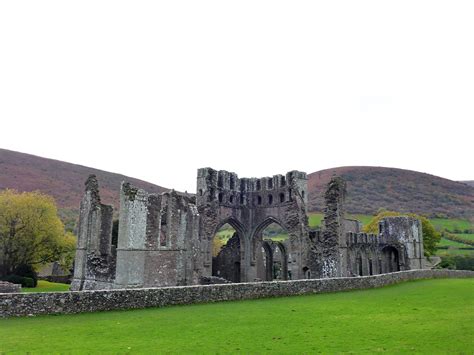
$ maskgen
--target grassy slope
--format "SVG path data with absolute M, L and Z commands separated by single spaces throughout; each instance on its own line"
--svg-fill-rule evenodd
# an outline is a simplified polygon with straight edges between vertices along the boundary
M 44 280 L 38 280 L 38 284 L 36 288 L 22 288 L 22 292 L 28 292 L 26 293 L 37 292 L 45 292 L 68 291 L 69 289 L 69 285 L 67 284 L 49 282 Z
M 369 352 L 474 353 L 474 279 L 444 279 L 411 282 L 379 289 L 316 295 L 221 303 L 139 310 L 60 316 L 49 316 L 0 320 L 0 352 L 67 353 L 71 352 L 80 353 L 98 352 L 117 353 L 131 352 L 136 353 L 246 353 L 304 353 Z

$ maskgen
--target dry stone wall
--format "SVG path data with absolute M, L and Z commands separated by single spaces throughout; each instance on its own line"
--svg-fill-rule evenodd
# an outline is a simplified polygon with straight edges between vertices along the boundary
M 436 270 L 412 270 L 386 274 L 363 277 L 330 278 L 320 279 L 231 284 L 189 286 L 137 289 L 104 290 L 48 293 L 26 293 L 0 294 L 0 317 L 25 316 L 52 314 L 65 314 L 116 310 L 135 309 L 197 303 L 251 299 L 282 296 L 289 296 L 343 291 L 381 287 L 409 280 L 436 278 L 474 278 L 474 271 Z

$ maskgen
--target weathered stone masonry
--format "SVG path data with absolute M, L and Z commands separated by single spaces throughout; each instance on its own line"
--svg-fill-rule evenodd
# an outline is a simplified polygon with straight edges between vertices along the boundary
M 112 244 L 112 207 L 101 204 L 97 180 L 93 175 L 86 181 L 86 191 L 81 204 L 78 244 L 72 290 L 160 287 L 231 281 L 236 282 L 271 281 L 274 276 L 269 266 L 276 260 L 281 266 L 280 280 L 371 275 L 421 268 L 423 259 L 422 234 L 420 221 L 407 217 L 386 218 L 380 224 L 380 232 L 377 236 L 360 233 L 360 222 L 346 219 L 344 214 L 345 183 L 341 178 L 332 178 L 326 193 L 326 211 L 321 230 L 310 230 L 307 217 L 307 177 L 305 173 L 296 171 L 264 178 L 240 178 L 234 173 L 204 168 L 198 170 L 196 195 L 181 194 L 173 191 L 158 195 L 149 193 L 125 183 L 121 185 L 118 242 L 116 246 Z M 231 225 L 237 232 L 217 259 L 212 257 L 212 244 L 215 234 L 225 223 Z M 288 233 L 289 239 L 279 242 L 263 240 L 262 233 L 271 223 L 276 223 Z
M 451 277 L 455 278 L 474 277 L 474 271 L 438 270 L 414 270 L 364 277 L 333 278 L 304 280 L 230 284 L 216 285 L 154 288 L 107 290 L 72 292 L 0 294 L 0 317 L 6 317 L 53 314 L 70 314 L 75 313 L 159 307 L 182 304 L 251 299 L 281 296 L 289 296 L 353 290 L 380 287 L 397 283 L 408 280 Z

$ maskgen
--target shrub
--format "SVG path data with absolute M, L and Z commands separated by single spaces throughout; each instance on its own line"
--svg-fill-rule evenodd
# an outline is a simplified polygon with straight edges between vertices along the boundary
M 24 264 L 20 264 L 15 270 L 15 275 L 16 275 L 32 279 L 34 285 L 30 287 L 36 287 L 37 285 L 38 276 L 36 272 L 32 266 L 30 265 Z
M 442 268 L 462 270 L 470 270 L 474 271 L 474 255 L 458 255 L 454 256 L 443 256 L 442 259 L 441 263 L 438 265 Z
M 1 280 L 16 284 L 21 284 L 22 287 L 31 288 L 35 287 L 35 284 L 33 279 L 29 277 L 25 277 L 17 275 L 10 275 L 3 277 Z

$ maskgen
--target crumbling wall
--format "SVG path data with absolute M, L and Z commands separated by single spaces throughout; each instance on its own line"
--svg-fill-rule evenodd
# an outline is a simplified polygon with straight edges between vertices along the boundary
M 151 287 L 196 284 L 199 279 L 199 273 L 196 269 L 196 258 L 199 258 L 198 252 L 200 245 L 198 238 L 199 218 L 193 197 L 181 194 L 174 191 L 168 192 L 161 195 L 149 194 L 144 190 L 133 187 L 127 183 L 122 183 L 120 200 L 121 204 L 117 256 L 116 288 L 139 287 Z
M 327 189 L 325 193 L 325 203 L 326 203 L 324 219 L 322 223 L 322 230 L 313 257 L 315 270 L 319 276 L 324 278 L 329 277 L 337 277 L 342 276 L 346 273 L 343 270 L 347 269 L 347 261 L 345 257 L 345 239 L 343 238 L 344 228 L 344 218 L 345 214 L 344 207 L 344 201 L 346 193 L 346 185 L 343 179 L 339 177 L 333 177 L 330 181 Z
M 5 281 L 1 281 L 0 279 L 0 293 L 16 293 L 21 292 L 21 286 L 20 284 L 16 284 Z
M 386 273 L 404 270 L 422 269 L 424 265 L 423 245 L 421 223 L 419 220 L 410 217 L 402 216 L 397 217 L 388 217 L 381 220 L 379 224 L 379 235 L 348 232 L 346 235 L 346 240 L 348 260 L 348 276 L 362 276 Z
M 276 175 L 272 177 L 254 178 L 239 178 L 237 174 L 224 171 L 219 171 L 209 168 L 198 169 L 196 202 L 200 217 L 200 238 L 203 243 L 203 267 L 202 276 L 207 277 L 212 276 L 212 240 L 215 234 L 223 224 L 228 223 L 238 232 L 240 238 L 241 272 L 241 281 L 252 281 L 258 279 L 261 272 L 258 268 L 261 264 L 262 231 L 272 223 L 279 224 L 289 235 L 287 260 L 288 268 L 295 279 L 304 277 L 303 269 L 307 267 L 309 243 L 308 234 L 308 224 L 306 212 L 307 190 L 307 177 L 305 173 L 296 171 L 289 172 L 285 175 Z
M 110 288 L 114 280 L 116 261 L 116 252 L 115 247 L 111 244 L 112 236 L 112 229 L 113 207 L 102 204 L 100 199 L 98 182 L 95 175 L 90 175 L 86 182 L 86 187 L 84 196 L 81 202 L 77 245 L 73 280 L 71 284 L 71 290 L 98 289 Z

